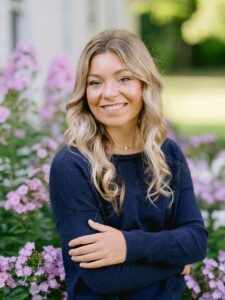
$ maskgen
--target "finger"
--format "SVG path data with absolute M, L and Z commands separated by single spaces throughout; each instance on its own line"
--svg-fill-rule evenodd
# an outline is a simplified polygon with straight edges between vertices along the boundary
M 87 263 L 80 263 L 80 267 L 90 269 L 98 268 L 109 265 L 107 261 L 103 259 L 102 260 L 98 260 L 93 262 Z
M 98 231 L 103 232 L 114 230 L 115 228 L 102 224 L 95 222 L 89 219 L 88 222 L 89 226 L 94 229 Z
M 92 253 L 97 251 L 99 247 L 98 247 L 97 243 L 93 243 L 95 244 L 87 244 L 89 245 L 79 247 L 75 249 L 71 249 L 69 252 L 69 255 L 74 256 L 78 256 L 87 254 Z
M 185 266 L 181 274 L 182 275 L 189 275 L 191 271 L 191 266 L 189 265 L 185 265 Z
M 80 245 L 95 243 L 98 239 L 99 235 L 99 233 L 95 233 L 97 234 L 93 234 L 79 237 L 70 241 L 68 244 L 70 247 L 74 247 Z
M 76 262 L 92 262 L 98 260 L 103 259 L 103 254 L 99 252 L 94 252 L 96 253 L 90 253 L 86 255 L 78 256 L 72 256 L 71 259 L 72 260 Z

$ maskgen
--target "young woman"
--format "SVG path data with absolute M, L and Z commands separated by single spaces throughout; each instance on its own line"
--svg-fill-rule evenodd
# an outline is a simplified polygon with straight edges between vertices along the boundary
M 107 30 L 94 37 L 85 47 L 79 61 L 73 98 L 67 105 L 67 118 L 68 128 L 65 133 L 65 145 L 58 151 L 51 165 L 50 180 L 50 196 L 53 213 L 61 241 L 66 277 L 68 300 L 82 299 L 143 300 L 180 299 L 185 288 L 184 277 L 189 271 L 189 264 L 204 259 L 207 248 L 207 234 L 194 193 L 190 173 L 184 156 L 177 144 L 166 137 L 167 129 L 162 113 L 161 102 L 161 84 L 159 75 L 153 60 L 143 42 L 133 34 L 124 30 Z

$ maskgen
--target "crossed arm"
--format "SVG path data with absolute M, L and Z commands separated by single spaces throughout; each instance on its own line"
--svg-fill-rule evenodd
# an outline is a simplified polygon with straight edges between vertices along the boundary
M 69 263 L 70 254 L 75 261 L 71 263 L 89 287 L 96 293 L 108 293 L 133 290 L 147 286 L 166 278 L 187 271 L 184 266 L 201 259 L 205 254 L 206 238 L 199 210 L 196 205 L 192 189 L 188 187 L 184 187 L 179 196 L 179 206 L 177 224 L 177 229 L 151 233 L 140 230 L 127 231 L 121 231 L 109 226 L 105 226 L 96 204 L 96 198 L 90 185 L 89 173 L 83 165 L 74 156 L 69 158 L 65 155 L 61 155 L 52 164 L 50 176 L 50 197 L 54 215 L 62 245 L 64 258 Z M 140 252 L 138 247 L 133 246 L 140 244 L 144 245 L 145 251 Z M 164 249 L 162 257 L 158 257 L 157 252 L 160 247 Z M 95 220 L 94 224 L 88 223 L 88 219 Z M 191 211 L 191 215 L 187 215 L 186 211 Z M 193 210 L 189 207 L 194 202 Z
M 104 294 L 126 292 L 132 291 L 149 286 L 162 280 L 181 273 L 183 269 L 183 266 L 173 266 L 161 265 L 156 263 L 146 264 L 140 261 L 136 261 L 124 263 L 120 263 L 94 268 L 84 268 L 79 265 L 79 262 L 75 262 L 71 260 L 69 254 L 70 248 L 68 245 L 69 241 L 75 237 L 79 238 L 85 234 L 95 236 L 94 231 L 88 224 L 86 220 L 90 218 L 95 219 L 98 223 L 102 222 L 101 215 L 95 211 L 84 211 L 82 212 L 72 212 L 63 219 L 57 226 L 61 241 L 63 251 L 64 261 L 66 261 L 66 269 L 69 265 L 69 270 L 70 274 L 67 273 L 68 278 L 67 285 L 72 285 L 74 281 L 79 276 L 92 291 L 98 294 Z
M 207 235 L 199 208 L 194 194 L 192 182 L 188 168 L 185 166 L 181 169 L 180 182 L 180 188 L 176 195 L 174 206 L 170 217 L 171 229 L 157 232 L 146 232 L 142 230 L 120 231 L 112 227 L 103 225 L 101 220 L 97 222 L 88 221 L 89 227 L 98 232 L 93 234 L 80 236 L 70 242 L 69 246 L 79 248 L 71 249 L 69 253 L 74 261 L 81 263 L 79 267 L 88 268 L 98 268 L 104 266 L 127 262 L 142 260 L 147 264 L 156 263 L 163 263 L 169 266 L 185 266 L 201 260 L 205 257 L 207 249 Z
M 83 236 L 77 238 L 70 241 L 69 244 L 70 247 L 76 247 L 78 248 L 73 248 L 68 252 L 74 262 L 78 262 L 80 267 L 85 268 L 98 268 L 118 264 L 124 263 L 126 259 L 126 255 L 127 249 L 126 242 L 122 232 L 112 227 L 92 221 L 93 220 L 87 220 L 90 227 L 99 232 L 99 233 Z M 181 275 L 186 275 L 190 273 L 190 265 L 185 265 Z

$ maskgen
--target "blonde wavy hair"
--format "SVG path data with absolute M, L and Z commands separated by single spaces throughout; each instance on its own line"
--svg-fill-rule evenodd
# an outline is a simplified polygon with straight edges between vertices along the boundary
M 125 30 L 107 30 L 100 33 L 89 41 L 82 53 L 80 57 L 77 69 L 75 88 L 73 98 L 67 103 L 67 120 L 68 128 L 64 134 L 64 140 L 67 145 L 76 147 L 88 160 L 91 166 L 91 174 L 94 185 L 103 199 L 111 203 L 117 213 L 121 212 L 124 200 L 125 186 L 123 182 L 119 182 L 115 167 L 111 161 L 111 156 L 107 151 L 107 145 L 113 143 L 106 131 L 103 124 L 99 123 L 94 117 L 89 108 L 86 96 L 86 86 L 90 63 L 94 56 L 107 52 L 107 51 L 116 54 L 132 73 L 142 82 L 143 88 L 143 99 L 144 105 L 139 117 L 139 124 L 140 136 L 144 146 L 144 158 L 147 166 L 145 174 L 146 176 L 145 180 L 148 184 L 146 196 L 153 204 L 161 194 L 171 198 L 173 201 L 173 192 L 170 187 L 170 183 L 172 175 L 164 157 L 161 147 L 166 138 L 167 132 L 167 126 L 162 113 L 161 93 L 162 87 L 159 74 L 152 58 L 144 43 L 134 34 Z M 117 199 L 119 199 L 119 207 L 117 204 Z

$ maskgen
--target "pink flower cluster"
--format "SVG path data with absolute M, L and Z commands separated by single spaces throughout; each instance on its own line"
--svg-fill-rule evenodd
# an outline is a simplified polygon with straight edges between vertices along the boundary
M 44 203 L 48 203 L 48 197 L 46 191 L 46 189 L 41 181 L 41 180 L 35 178 L 27 181 L 27 183 L 22 185 L 18 187 L 16 191 L 11 191 L 6 195 L 7 199 L 5 203 L 5 209 L 8 210 L 12 210 L 20 214 L 35 210 L 42 207 Z
M 188 290 L 189 288 L 192 292 L 192 295 L 193 299 L 196 299 L 198 295 L 201 291 L 201 289 L 198 283 L 194 277 L 195 276 L 190 275 L 186 275 L 185 278 L 186 283 Z
M 197 148 L 204 144 L 206 144 L 213 143 L 216 139 L 217 138 L 213 135 L 209 134 L 205 134 L 197 136 L 192 136 L 189 138 L 189 142 L 193 147 Z
M 37 176 L 41 176 L 41 177 L 43 176 L 45 183 L 47 183 L 48 185 L 49 181 L 50 165 L 48 164 L 44 164 L 40 167 L 30 169 L 28 175 L 29 177 L 33 177 L 34 175 Z
M 43 249 L 42 256 L 44 260 L 44 271 L 47 275 L 48 273 L 47 281 L 48 285 L 52 288 L 58 288 L 61 286 L 60 285 L 55 278 L 59 278 L 62 283 L 65 279 L 65 274 L 62 257 L 62 253 L 60 248 L 55 248 L 52 246 L 44 246 Z
M 12 257 L 8 258 L 6 257 L 0 256 L 0 289 L 4 287 L 15 288 L 16 286 L 14 279 L 13 280 L 12 276 L 9 271 L 12 269 L 16 260 L 16 257 Z
M 31 267 L 27 265 L 27 262 L 30 257 L 31 257 L 35 250 L 35 246 L 34 243 L 30 242 L 28 242 L 24 247 L 19 250 L 19 255 L 15 263 L 15 270 L 17 277 L 23 277 L 29 276 L 31 275 L 33 271 Z M 28 284 L 20 280 L 20 284 L 22 285 L 26 285 Z
M 216 168 L 214 167 L 217 163 L 216 158 L 209 164 L 208 160 L 200 159 L 195 160 L 191 159 L 188 159 L 188 165 L 189 165 L 193 180 L 196 195 L 204 202 L 209 205 L 216 203 L 225 203 L 225 190 L 224 181 L 225 179 L 223 173 L 222 175 L 222 170 L 225 166 L 225 162 L 224 163 L 224 167 L 222 164 Z
M 34 176 L 34 175 L 37 176 L 43 180 L 43 178 L 46 183 L 49 183 L 49 178 L 50 166 L 47 162 L 46 164 L 45 161 L 49 161 L 54 155 L 59 146 L 59 144 L 53 139 L 48 137 L 44 137 L 40 142 L 35 144 L 31 146 L 31 150 L 35 152 L 35 157 L 36 158 L 31 161 L 31 169 L 29 170 L 28 177 L 30 178 Z
M 0 124 L 5 123 L 7 119 L 8 119 L 10 115 L 10 111 L 7 107 L 1 106 L 0 107 Z
M 44 246 L 42 252 L 38 253 L 35 249 L 35 244 L 29 241 L 21 250 L 20 248 L 18 257 L 11 257 L 7 258 L 0 255 L 0 289 L 8 288 L 13 289 L 20 286 L 26 287 L 33 299 L 45 299 L 54 290 L 60 290 L 62 296 L 65 296 L 65 273 L 63 265 L 62 254 L 61 249 L 50 246 Z
M 40 142 L 41 143 L 37 143 L 33 145 L 32 145 L 31 149 L 35 151 L 36 151 L 36 153 L 37 157 L 41 159 L 45 159 L 46 157 L 50 157 L 54 154 L 58 147 L 59 146 L 57 142 L 53 139 L 48 137 L 44 137 Z
M 51 120 L 54 115 L 57 111 L 61 111 L 65 112 L 65 103 L 62 101 L 72 93 L 74 82 L 74 72 L 72 68 L 68 57 L 64 55 L 65 56 L 60 56 L 55 58 L 50 66 L 49 72 L 47 78 L 46 85 L 44 89 L 45 97 L 46 100 L 43 107 L 42 115 L 45 120 Z
M 207 258 L 203 261 L 204 265 L 201 269 L 201 282 L 203 279 L 204 291 L 207 286 L 207 291 L 202 293 L 201 287 L 193 276 L 189 275 L 185 276 L 186 283 L 188 288 L 192 290 L 193 299 L 205 300 L 220 299 L 218 300 L 225 299 L 225 252 L 221 250 L 219 253 L 218 260 Z
M 32 46 L 23 46 L 18 43 L 15 49 L 11 56 L 8 64 L 5 69 L 1 74 L 0 79 L 0 90 L 2 95 L 7 94 L 9 90 L 15 90 L 21 92 L 29 88 L 31 84 L 33 79 L 36 75 L 39 69 L 39 66 L 37 60 L 35 51 Z

